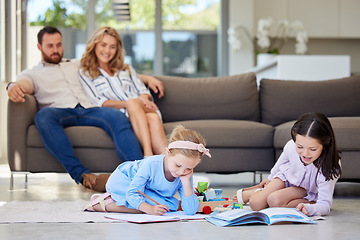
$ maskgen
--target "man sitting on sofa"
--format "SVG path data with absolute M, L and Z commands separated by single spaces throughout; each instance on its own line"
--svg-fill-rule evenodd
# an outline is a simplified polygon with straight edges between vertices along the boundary
M 116 151 L 121 160 L 125 161 L 142 159 L 142 152 L 141 148 L 128 119 L 121 111 L 109 108 L 98 107 L 91 103 L 84 93 L 78 78 L 79 61 L 62 59 L 63 55 L 62 35 L 58 29 L 51 27 L 45 27 L 38 32 L 38 42 L 37 46 L 42 55 L 42 60 L 38 65 L 33 68 L 22 71 L 17 77 L 17 81 L 8 85 L 7 89 L 10 100 L 14 102 L 25 102 L 25 93 L 34 95 L 38 103 L 39 111 L 35 118 L 35 124 L 41 136 L 44 146 L 51 155 L 61 163 L 64 168 L 77 183 L 81 183 L 86 188 L 101 192 L 105 191 L 105 184 L 110 174 L 101 174 L 97 175 L 90 173 L 89 169 L 84 167 L 74 153 L 71 142 L 65 133 L 64 128 L 71 126 L 95 126 L 104 129 L 113 139 Z M 158 93 L 159 90 L 159 96 L 163 96 L 163 87 L 162 82 L 153 77 L 140 75 L 141 79 L 151 88 Z

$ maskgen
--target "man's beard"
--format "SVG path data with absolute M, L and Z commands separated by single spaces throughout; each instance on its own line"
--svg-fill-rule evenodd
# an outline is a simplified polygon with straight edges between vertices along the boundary
M 47 55 L 42 51 L 43 60 L 48 63 L 57 64 L 60 62 L 61 62 L 63 55 L 64 54 L 56 53 L 55 53 L 50 56 Z M 51 58 L 55 55 L 59 56 L 56 58 Z

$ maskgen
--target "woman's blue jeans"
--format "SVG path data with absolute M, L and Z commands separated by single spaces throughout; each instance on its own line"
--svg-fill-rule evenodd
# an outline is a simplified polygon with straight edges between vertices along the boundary
M 116 151 L 120 159 L 124 161 L 128 161 L 142 159 L 142 150 L 128 118 L 120 111 L 115 109 L 103 107 L 87 108 L 78 105 L 74 108 L 45 108 L 40 110 L 35 117 L 35 124 L 41 136 L 44 145 L 46 149 L 53 157 L 59 161 L 74 180 L 78 183 L 82 180 L 82 175 L 91 171 L 84 167 L 74 153 L 72 144 L 65 133 L 64 128 L 72 126 L 95 126 L 104 129 L 109 135 L 113 139 Z

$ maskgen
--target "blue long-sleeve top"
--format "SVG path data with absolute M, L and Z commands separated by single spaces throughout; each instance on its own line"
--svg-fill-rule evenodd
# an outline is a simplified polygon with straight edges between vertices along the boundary
M 178 190 L 181 201 L 181 207 L 184 212 L 190 215 L 195 214 L 199 208 L 199 202 L 197 197 L 194 193 L 189 197 L 184 196 L 183 186 L 180 177 L 171 182 L 165 179 L 163 163 L 165 155 L 155 155 L 139 161 L 121 163 L 111 175 L 107 183 L 106 187 L 115 201 L 117 205 L 124 205 L 129 208 L 139 209 L 141 203 L 145 202 L 151 205 L 155 205 L 156 204 L 136 191 L 139 190 L 160 204 L 169 206 L 170 211 L 177 211 L 179 208 L 179 200 L 174 196 Z

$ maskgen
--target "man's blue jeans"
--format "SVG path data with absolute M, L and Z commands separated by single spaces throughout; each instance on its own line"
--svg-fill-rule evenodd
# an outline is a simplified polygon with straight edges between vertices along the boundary
M 86 108 L 79 105 L 74 108 L 45 108 L 39 111 L 35 118 L 35 124 L 41 136 L 44 146 L 51 155 L 60 162 L 73 179 L 78 183 L 82 180 L 82 174 L 91 172 L 82 165 L 79 159 L 75 156 L 71 142 L 65 133 L 64 128 L 72 126 L 95 126 L 104 129 L 114 141 L 116 151 L 121 160 L 125 161 L 142 159 L 142 150 L 128 118 L 120 111 L 115 109 L 103 107 Z

